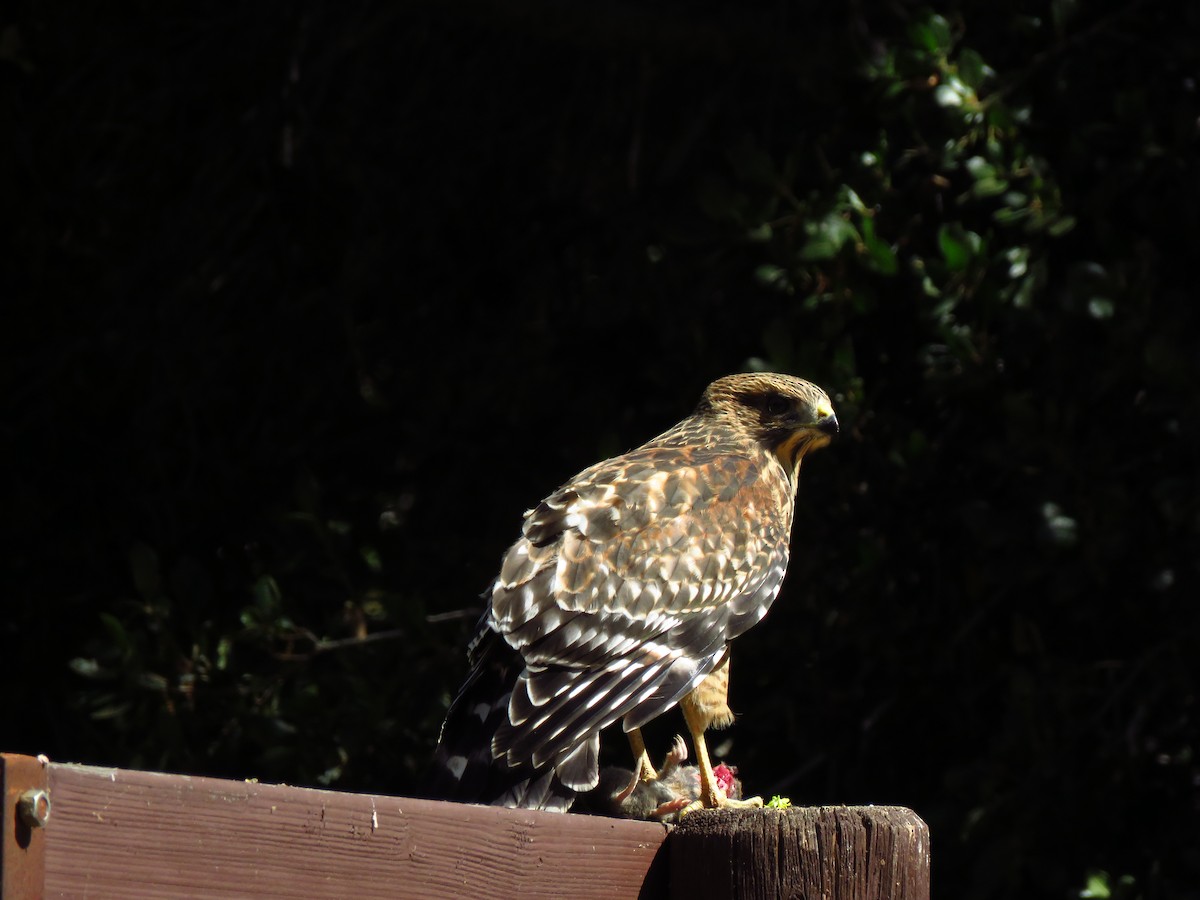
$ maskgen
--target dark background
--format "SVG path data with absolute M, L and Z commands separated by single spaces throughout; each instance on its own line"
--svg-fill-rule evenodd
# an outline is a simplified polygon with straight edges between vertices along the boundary
M 788 580 L 767 621 L 735 645 L 732 702 L 741 720 L 717 742 L 753 791 L 801 802 L 910 805 L 932 826 L 937 897 L 1200 897 L 1197 568 L 1200 352 L 1194 259 L 1200 203 L 1197 8 L 1156 2 L 867 3 L 653 4 L 261 2 L 252 5 L 21 3 L 0 15 L 0 196 L 4 197 L 3 358 L 3 749 L 67 760 L 396 793 L 417 792 L 445 708 L 464 673 L 463 643 L 522 511 L 588 463 L 643 442 L 688 413 L 710 379 L 750 367 L 798 373 L 830 389 L 844 434 L 804 468 Z

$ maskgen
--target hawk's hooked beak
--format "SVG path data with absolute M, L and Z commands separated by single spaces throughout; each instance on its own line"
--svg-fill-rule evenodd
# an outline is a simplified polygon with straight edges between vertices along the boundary
M 777 456 L 791 476 L 794 484 L 796 474 L 803 456 L 812 451 L 828 445 L 839 430 L 839 423 L 829 401 L 820 401 L 811 411 L 812 418 L 803 424 L 801 418 L 797 414 L 795 430 L 774 450 Z
M 839 424 L 836 416 L 832 408 L 827 401 L 823 401 L 815 407 L 816 419 L 813 426 L 818 430 L 831 438 L 837 434 L 839 430 Z

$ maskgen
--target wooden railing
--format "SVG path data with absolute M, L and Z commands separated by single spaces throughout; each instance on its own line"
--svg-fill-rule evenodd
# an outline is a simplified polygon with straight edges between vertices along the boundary
M 529 811 L 57 763 L 5 753 L 1 757 L 4 802 L 0 848 L 0 898 L 340 897 L 717 898 L 806 897 L 851 900 L 927 900 L 929 893 L 929 836 L 925 824 L 910 810 L 891 807 L 831 807 L 691 813 L 674 829 L 657 823 Z

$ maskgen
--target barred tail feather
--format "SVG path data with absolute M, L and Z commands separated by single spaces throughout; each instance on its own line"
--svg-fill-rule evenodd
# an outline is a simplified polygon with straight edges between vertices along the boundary
M 428 793 L 432 798 L 517 808 L 538 809 L 565 812 L 570 808 L 577 792 L 565 785 L 553 767 L 509 766 L 503 758 L 492 759 L 492 740 L 497 731 L 508 724 L 508 709 L 513 686 L 523 666 L 520 656 L 495 634 L 488 632 L 474 649 L 475 663 L 467 680 L 448 711 L 435 753 L 428 781 Z M 572 771 L 584 766 L 596 767 L 597 739 L 582 747 L 572 758 Z M 558 768 L 566 773 L 568 766 L 560 764 Z

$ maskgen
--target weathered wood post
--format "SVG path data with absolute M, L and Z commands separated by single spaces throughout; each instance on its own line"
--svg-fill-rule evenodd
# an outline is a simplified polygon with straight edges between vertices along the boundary
M 3 753 L 0 757 L 0 783 L 3 793 L 3 808 L 0 812 L 0 900 L 15 898 L 40 898 L 44 892 L 45 825 L 50 811 L 47 805 L 47 767 L 37 758 Z
M 926 824 L 911 810 L 894 807 L 848 807 L 843 806 L 772 810 L 717 810 L 689 813 L 669 837 L 669 897 L 751 900 L 770 898 L 804 898 L 818 900 L 928 900 L 930 889 L 929 833 Z

